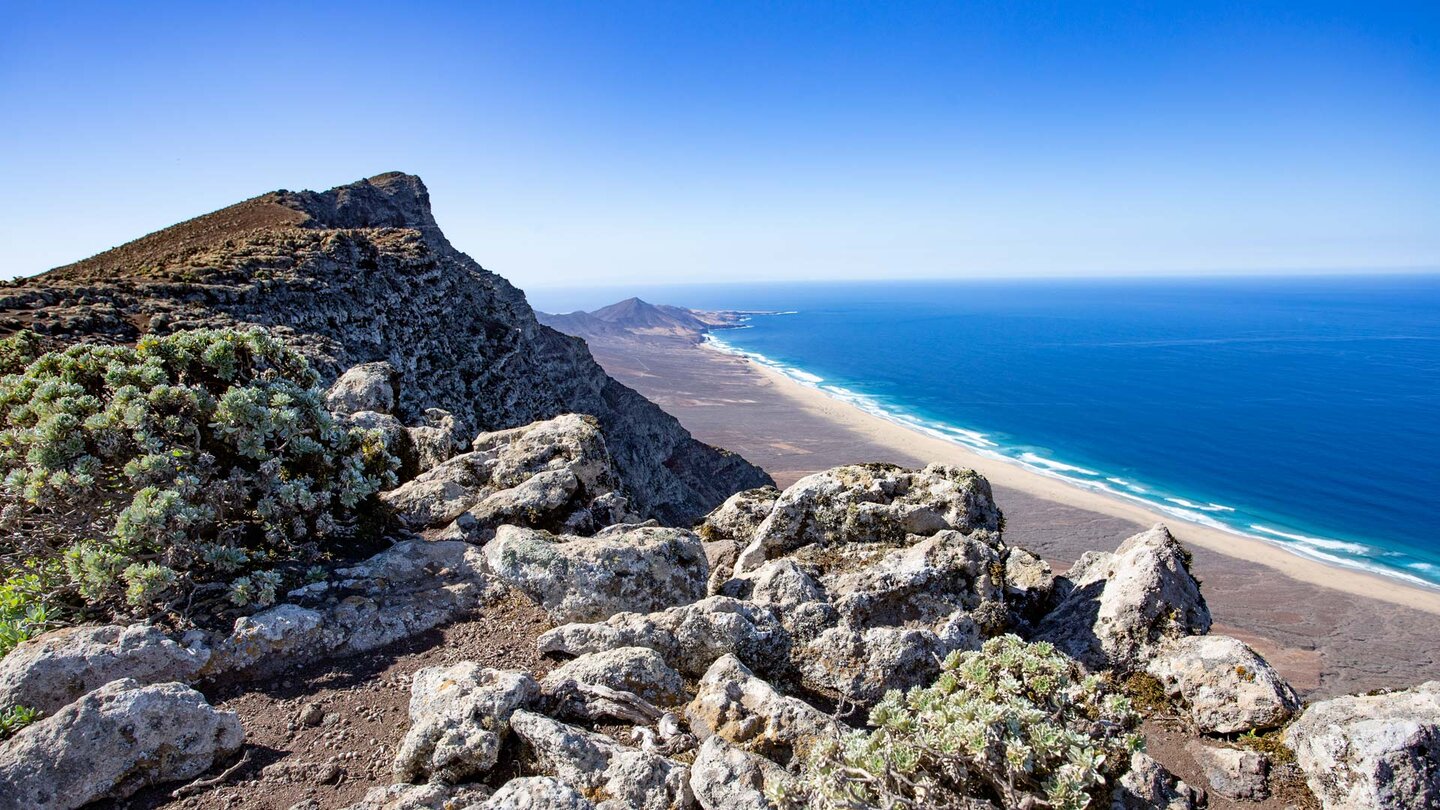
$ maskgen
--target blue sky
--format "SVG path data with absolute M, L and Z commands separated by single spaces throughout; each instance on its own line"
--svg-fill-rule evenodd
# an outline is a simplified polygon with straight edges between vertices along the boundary
M 419 173 L 430 187 L 439 222 L 457 246 L 522 286 L 846 278 L 1172 274 L 1440 268 L 1440 3 L 1084 3 L 416 3 L 40 3 L 0 0 L 0 180 L 0 276 L 26 275 L 86 256 L 181 220 L 275 188 L 324 188 L 393 169 Z

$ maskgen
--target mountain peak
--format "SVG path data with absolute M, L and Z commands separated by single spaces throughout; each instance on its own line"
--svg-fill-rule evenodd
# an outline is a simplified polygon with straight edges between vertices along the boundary
M 333 228 L 337 229 L 394 227 L 417 229 L 433 244 L 449 247 L 433 216 L 428 189 L 419 176 L 393 171 L 321 192 L 275 192 L 275 201 L 308 216 L 305 227 Z

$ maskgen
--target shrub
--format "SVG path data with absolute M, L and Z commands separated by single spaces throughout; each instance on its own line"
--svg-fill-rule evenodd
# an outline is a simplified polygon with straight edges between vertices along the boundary
M 991 639 L 978 651 L 949 655 L 936 682 L 931 687 L 891 692 L 874 708 L 869 721 L 874 728 L 816 748 L 803 765 L 802 795 L 777 797 L 783 806 L 820 808 L 960 808 L 973 806 L 977 798 L 1008 808 L 1043 807 L 1071 810 L 1108 803 L 1108 783 L 1128 768 L 1130 754 L 1142 744 L 1133 730 L 1140 720 L 1126 697 L 1108 692 L 1099 677 L 1080 678 L 1076 664 L 1046 643 L 1027 644 L 1012 634 Z
M 40 718 L 40 712 L 32 708 L 24 706 L 11 706 L 0 710 L 0 740 L 7 739 L 24 727 L 34 722 Z
M 51 599 L 91 613 L 142 616 L 168 610 L 187 617 L 265 607 L 287 583 L 301 584 L 309 564 L 360 535 L 365 510 L 380 487 L 393 484 L 396 462 L 377 433 L 337 424 L 324 407 L 318 378 L 303 358 L 261 330 L 199 330 L 143 339 L 135 346 L 81 344 L 37 357 L 34 338 L 23 333 L 0 342 L 0 368 L 14 371 L 0 379 L 0 460 L 4 508 L 0 515 L 0 582 L 35 576 L 48 587 Z M 23 613 L 42 603 L 32 594 L 15 607 Z

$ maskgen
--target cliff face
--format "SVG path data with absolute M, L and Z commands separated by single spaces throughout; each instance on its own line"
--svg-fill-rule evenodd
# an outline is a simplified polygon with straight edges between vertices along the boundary
M 582 342 L 538 323 L 522 292 L 451 246 L 432 217 L 427 190 L 418 177 L 392 172 L 325 192 L 274 192 L 177 225 L 83 261 L 7 285 L 0 299 L 0 333 L 29 327 L 59 344 L 88 339 L 130 342 L 149 332 L 163 333 L 198 327 L 254 324 L 268 327 L 307 354 L 328 379 L 357 363 L 386 360 L 403 374 L 401 412 L 414 418 L 427 407 L 443 408 L 467 420 L 475 431 L 513 427 L 572 411 L 598 417 L 633 503 L 642 514 L 673 523 L 690 523 L 736 491 L 770 482 L 766 474 L 738 456 L 697 442 L 670 415 L 602 372 Z

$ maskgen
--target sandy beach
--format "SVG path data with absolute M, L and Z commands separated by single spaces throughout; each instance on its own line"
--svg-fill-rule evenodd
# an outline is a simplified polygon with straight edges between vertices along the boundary
M 1142 505 L 1056 479 L 885 420 L 750 361 L 676 338 L 592 342 L 591 351 L 610 373 L 673 413 L 700 439 L 738 452 L 767 470 L 782 487 L 811 472 L 846 463 L 884 461 L 913 466 L 939 462 L 975 468 L 987 476 L 1007 517 L 1007 541 L 1039 553 L 1061 572 L 1086 550 L 1111 550 L 1128 535 L 1161 521 L 1195 552 L 1195 569 L 1216 620 L 1216 631 L 1240 637 L 1256 647 L 1299 688 L 1315 696 L 1406 686 L 1440 676 L 1440 592 L 1303 558 L 1268 543 L 1152 511 Z

